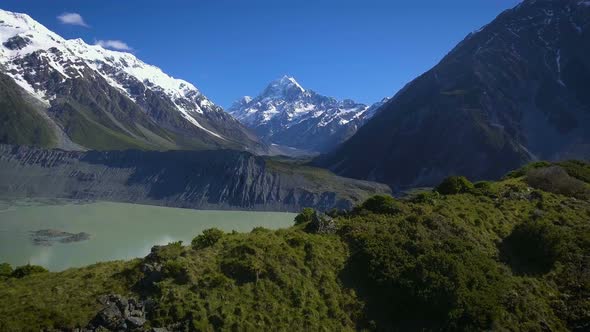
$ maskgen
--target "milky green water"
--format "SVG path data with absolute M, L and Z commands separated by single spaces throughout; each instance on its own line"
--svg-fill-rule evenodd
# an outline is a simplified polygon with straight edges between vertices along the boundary
M 127 259 L 146 256 L 153 245 L 159 245 L 180 240 L 187 244 L 204 229 L 215 227 L 228 231 L 247 232 L 258 226 L 274 229 L 292 226 L 295 213 L 222 211 L 204 211 L 120 203 L 100 202 L 84 204 L 62 203 L 22 202 L 0 202 L 0 262 L 6 262 L 17 266 L 29 263 L 43 266 L 54 271 L 91 264 L 101 261 Z M 30 232 L 42 229 L 53 229 L 74 233 L 85 232 L 91 235 L 90 240 L 74 243 L 56 243 L 50 247 L 33 245 Z

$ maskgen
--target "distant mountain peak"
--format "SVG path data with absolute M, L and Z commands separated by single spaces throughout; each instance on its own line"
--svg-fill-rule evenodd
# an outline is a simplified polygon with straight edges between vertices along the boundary
M 352 135 L 369 118 L 375 114 L 381 103 L 376 104 L 370 107 L 350 99 L 339 101 L 334 98 L 321 95 L 311 90 L 304 89 L 293 77 L 286 75 L 273 81 L 256 98 L 244 97 L 238 100 L 227 110 L 244 124 L 255 130 L 263 138 L 272 143 L 304 150 L 322 152 L 327 151 Z
M 275 99 L 280 98 L 294 99 L 307 91 L 297 82 L 295 78 L 287 75 L 285 75 L 280 78 L 273 81 L 268 85 L 261 95 L 267 98 L 271 98 Z
M 303 92 L 305 92 L 305 90 L 297 81 L 294 77 L 286 75 L 285 75 L 276 81 L 282 86 L 293 87 L 295 87 L 299 89 Z

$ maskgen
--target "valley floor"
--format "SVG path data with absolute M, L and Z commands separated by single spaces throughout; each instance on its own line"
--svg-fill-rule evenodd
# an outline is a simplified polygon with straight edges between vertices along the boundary
M 445 181 L 433 191 L 417 193 L 400 200 L 385 196 L 374 196 L 349 212 L 333 212 L 328 216 L 306 209 L 294 219 L 294 227 L 273 231 L 258 227 L 248 233 L 229 233 L 212 229 L 196 237 L 189 246 L 176 243 L 156 247 L 143 259 L 102 263 L 53 274 L 31 266 L 15 269 L 6 265 L 0 267 L 0 331 L 71 330 L 75 328 L 96 328 L 149 330 L 153 327 L 184 331 L 203 330 L 426 330 L 587 331 L 590 327 L 590 165 L 578 162 L 555 164 L 539 163 L 511 173 L 501 181 L 473 183 L 456 176 Z

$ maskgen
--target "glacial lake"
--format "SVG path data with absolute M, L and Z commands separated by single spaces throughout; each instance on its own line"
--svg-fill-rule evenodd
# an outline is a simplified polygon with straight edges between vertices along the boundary
M 182 241 L 187 244 L 205 229 L 215 227 L 227 231 L 248 232 L 257 226 L 272 229 L 285 228 L 293 225 L 294 213 L 266 212 L 218 211 L 184 209 L 109 202 L 94 202 L 90 203 L 19 201 L 14 202 L 0 201 L 0 262 L 7 262 L 14 266 L 24 265 L 28 263 L 43 266 L 52 271 L 59 271 L 69 268 L 87 265 L 102 261 L 127 259 L 147 256 L 152 246 L 165 244 L 175 241 Z M 56 230 L 71 233 L 89 233 L 90 239 L 78 242 L 62 243 L 58 241 L 49 245 L 34 244 L 32 232 L 41 230 Z

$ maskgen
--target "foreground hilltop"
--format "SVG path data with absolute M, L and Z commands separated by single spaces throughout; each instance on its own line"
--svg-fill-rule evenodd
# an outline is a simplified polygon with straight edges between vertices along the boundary
M 565 162 L 560 164 L 536 163 L 511 173 L 501 181 L 472 183 L 460 176 L 444 180 L 434 191 L 415 193 L 399 201 L 387 196 L 375 196 L 349 212 L 333 212 L 328 216 L 306 209 L 296 219 L 292 228 L 275 231 L 258 228 L 247 234 L 227 233 L 212 229 L 196 237 L 188 247 L 178 242 L 156 248 L 144 259 L 104 263 L 51 274 L 38 267 L 26 266 L 13 270 L 9 265 L 0 265 L 0 330 L 59 330 L 107 328 L 113 330 L 161 331 L 216 330 L 373 330 L 470 331 L 478 330 L 587 331 L 590 325 L 590 165 L 582 162 Z

